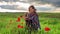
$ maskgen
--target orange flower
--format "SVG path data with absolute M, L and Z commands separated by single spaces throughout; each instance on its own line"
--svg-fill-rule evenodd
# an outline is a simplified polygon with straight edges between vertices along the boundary
M 18 24 L 18 28 L 23 28 L 23 26 L 19 25 Z
M 46 27 L 45 26 L 45 31 L 50 31 L 50 28 Z
M 20 21 L 20 17 L 18 17 L 18 21 Z
M 17 17 L 19 18 L 15 21 L 20 22 L 20 17 Z

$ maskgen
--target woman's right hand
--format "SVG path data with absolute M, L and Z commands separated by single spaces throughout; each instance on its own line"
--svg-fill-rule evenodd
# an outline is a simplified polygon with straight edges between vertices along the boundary
M 21 16 L 23 19 L 28 20 L 29 19 L 27 15 L 27 13 L 26 13 L 22 16 Z
M 24 16 L 22 16 L 23 19 L 28 20 L 28 17 Z
M 26 20 L 30 19 L 28 17 L 24 17 L 25 21 Z

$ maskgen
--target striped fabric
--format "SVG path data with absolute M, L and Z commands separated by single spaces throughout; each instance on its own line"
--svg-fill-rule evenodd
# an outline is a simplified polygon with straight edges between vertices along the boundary
M 28 16 L 29 20 L 26 20 L 26 23 L 30 29 L 29 25 L 30 26 L 32 27 L 30 28 L 36 29 L 40 28 L 39 19 L 38 20 L 38 15 L 29 13 L 27 13 L 26 16 L 27 18 Z

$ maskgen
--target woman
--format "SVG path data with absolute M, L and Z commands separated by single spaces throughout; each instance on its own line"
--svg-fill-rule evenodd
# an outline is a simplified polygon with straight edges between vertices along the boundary
M 36 12 L 36 10 L 34 6 L 32 4 L 29 8 L 29 12 L 27 13 L 26 13 L 24 18 L 26 22 L 26 27 L 27 25 L 28 30 L 30 33 L 31 34 L 31 31 L 36 31 L 39 30 L 37 29 L 41 27 L 40 26 L 38 16 Z

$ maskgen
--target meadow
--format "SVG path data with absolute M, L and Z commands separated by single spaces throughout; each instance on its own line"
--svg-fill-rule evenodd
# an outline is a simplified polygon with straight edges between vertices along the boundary
M 25 14 L 21 13 L 0 13 L 0 34 L 28 34 L 28 32 L 26 28 L 25 30 L 26 24 L 25 26 L 25 22 L 23 18 L 20 18 L 21 19 L 20 22 L 18 22 L 16 21 L 18 17 L 20 17 L 20 16 Z M 38 30 L 37 34 L 60 34 L 60 13 L 38 13 L 39 17 L 40 24 L 41 26 L 41 30 Z M 51 30 L 47 31 L 45 30 L 46 26 L 47 27 Z M 18 24 L 19 25 L 23 26 L 23 28 L 18 28 Z M 32 34 L 34 34 L 33 31 Z

